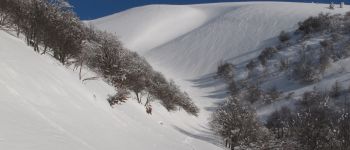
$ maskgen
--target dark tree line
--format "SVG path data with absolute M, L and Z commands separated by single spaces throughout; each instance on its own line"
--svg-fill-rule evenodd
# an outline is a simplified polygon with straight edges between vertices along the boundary
M 18 35 L 24 35 L 26 39 L 27 44 L 33 46 L 35 51 L 44 54 L 46 53 L 51 55 L 63 64 L 68 64 L 75 63 L 76 66 L 80 66 L 80 73 L 82 66 L 86 66 L 98 73 L 118 90 L 118 93 L 108 99 L 109 103 L 113 105 L 126 100 L 130 90 L 136 95 L 139 104 L 142 102 L 141 93 L 144 92 L 148 93 L 147 103 L 149 103 L 151 97 L 159 100 L 164 107 L 170 111 L 178 110 L 178 107 L 182 108 L 189 113 L 193 115 L 197 115 L 199 110 L 188 95 L 187 93 L 181 91 L 177 85 L 172 81 L 169 82 L 161 73 L 154 71 L 145 59 L 137 54 L 124 48 L 122 44 L 114 35 L 99 31 L 92 27 L 88 27 L 82 23 L 72 10 L 72 8 L 66 0 L 0 0 L 0 26 L 7 26 L 16 30 Z
M 330 101 L 330 96 L 326 93 L 328 92 L 313 91 L 309 92 L 305 92 L 302 99 L 297 104 L 296 110 L 292 111 L 288 108 L 285 107 L 272 113 L 270 117 L 268 118 L 266 126 L 280 139 L 288 139 L 293 140 L 300 144 L 303 149 L 318 150 L 324 150 L 335 149 L 344 150 L 350 148 L 350 108 L 348 104 L 346 104 L 339 110 L 332 108 Z M 345 102 L 348 101 L 346 98 Z
M 21 32 L 26 38 L 27 44 L 33 46 L 35 51 L 39 52 L 39 45 L 44 47 L 43 53 L 50 51 L 54 57 L 62 63 L 66 63 L 68 59 L 76 57 L 80 54 L 82 41 L 86 38 L 85 31 L 84 33 L 85 28 L 71 9 L 67 2 L 60 0 L 1 0 L 0 9 L 8 16 L 6 21 L 12 24 L 17 31 L 18 36 Z
M 252 103 L 260 99 L 266 99 L 275 98 L 277 93 L 278 93 L 276 88 L 272 88 L 269 92 L 265 92 L 259 89 L 258 85 L 253 84 L 249 84 L 245 82 L 236 82 L 234 78 L 234 65 L 229 63 L 220 63 L 217 70 L 217 77 L 224 80 L 227 84 L 227 88 L 229 96 L 225 102 L 219 105 L 216 111 L 212 113 L 210 124 L 211 129 L 223 139 L 225 146 L 231 149 L 231 150 L 236 149 L 269 149 L 280 148 L 279 142 L 274 140 L 273 136 L 271 136 L 261 122 L 257 118 L 255 111 L 247 102 Z
M 266 103 L 273 103 L 276 99 L 280 99 L 281 94 L 276 86 L 264 91 L 259 86 L 259 81 L 253 82 L 249 74 L 246 80 L 236 82 L 234 79 L 234 65 L 227 63 L 221 63 L 218 67 L 217 76 L 225 81 L 227 85 L 229 95 L 226 101 L 218 106 L 218 108 L 212 115 L 210 124 L 213 131 L 222 137 L 225 145 L 231 149 L 286 149 L 325 150 L 334 149 L 345 150 L 350 149 L 350 110 L 349 91 L 345 90 L 337 80 L 329 91 L 318 91 L 316 90 L 304 93 L 300 99 L 296 103 L 294 109 L 283 107 L 275 111 L 267 118 L 266 123 L 259 122 L 253 108 L 249 105 L 261 100 Z M 349 33 L 350 21 L 350 12 L 344 16 L 338 15 L 321 14 L 315 17 L 311 17 L 299 23 L 299 28 L 295 34 L 301 35 L 302 41 L 315 35 L 331 35 L 326 39 L 320 42 L 318 47 L 314 48 L 308 47 L 302 47 L 299 53 L 299 57 L 291 63 L 288 58 L 280 61 L 280 71 L 285 71 L 295 79 L 303 83 L 313 83 L 322 79 L 322 76 L 332 62 L 349 56 L 348 40 L 342 38 Z M 279 50 L 293 43 L 297 44 L 298 41 L 292 41 L 291 35 L 282 31 L 278 37 L 281 43 L 275 48 L 273 47 L 265 48 L 257 58 L 249 62 L 246 66 L 250 74 L 257 67 L 259 62 L 263 67 L 267 67 L 268 60 L 273 58 Z M 285 99 L 290 99 L 291 95 L 290 93 Z

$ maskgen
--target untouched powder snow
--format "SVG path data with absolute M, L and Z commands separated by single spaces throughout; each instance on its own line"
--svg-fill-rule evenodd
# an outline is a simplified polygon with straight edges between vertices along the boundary
M 177 114 L 169 113 L 160 106 L 155 106 L 153 116 L 147 115 L 143 106 L 132 100 L 125 104 L 112 109 L 106 100 L 107 96 L 114 93 L 114 89 L 101 80 L 89 81 L 82 83 L 78 78 L 78 74 L 70 69 L 65 67 L 50 57 L 36 53 L 21 40 L 1 30 L 0 31 L 0 65 L 1 69 L 0 76 L 0 150 L 7 150 L 113 150 L 117 149 L 134 150 L 185 150 L 202 149 L 213 150 L 220 148 L 211 143 L 195 137 L 194 132 L 188 132 L 191 126 L 182 120 L 187 119 L 187 123 L 197 119 L 182 112 Z M 84 77 L 88 77 L 94 74 L 84 71 Z M 201 130 L 201 128 L 196 126 L 196 129 Z
M 176 7 L 178 6 L 171 6 L 154 5 L 150 6 L 146 6 L 141 9 L 132 9 L 126 12 L 119 13 L 115 15 L 105 17 L 98 20 L 93 23 L 103 30 L 107 30 L 118 34 L 120 39 L 124 41 L 128 48 L 141 52 L 149 50 L 163 43 L 169 42 L 171 40 L 185 33 L 190 31 L 204 23 L 207 18 L 206 14 L 199 10 L 188 6 Z M 119 27 L 128 27 L 127 31 Z M 122 21 L 114 21 L 116 20 L 124 20 Z M 189 20 L 196 20 L 194 21 L 187 21 Z

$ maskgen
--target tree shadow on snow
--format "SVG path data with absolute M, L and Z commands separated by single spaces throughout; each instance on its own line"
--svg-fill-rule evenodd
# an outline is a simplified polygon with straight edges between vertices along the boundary
M 228 95 L 228 94 L 225 83 L 221 80 L 217 78 L 215 73 L 209 73 L 211 74 L 204 75 L 200 77 L 195 79 L 187 80 L 193 84 L 193 87 L 196 87 L 202 89 L 208 89 L 208 91 L 201 97 L 210 98 L 213 100 L 216 100 L 212 103 L 215 105 L 208 107 L 203 108 L 208 111 L 215 111 L 219 103 L 220 104 Z
M 176 126 L 173 126 L 173 128 L 183 134 L 192 138 L 207 142 L 222 148 L 224 148 L 222 143 L 220 137 L 214 135 L 209 132 L 204 132 L 200 130 L 196 129 L 198 133 L 192 133 L 183 129 L 180 128 Z
M 196 79 L 191 79 L 186 81 L 189 81 L 193 83 L 194 87 L 203 88 L 213 87 L 218 86 L 223 84 L 225 83 L 221 81 L 216 78 L 216 74 L 214 73 L 209 73 L 211 74 L 207 74 L 200 77 Z
M 252 50 L 248 50 L 236 56 L 223 60 L 225 62 L 229 62 L 234 63 L 237 68 L 236 69 L 240 70 L 246 67 L 246 64 L 250 62 L 253 59 L 257 58 L 260 53 L 266 48 L 268 47 L 275 46 L 278 42 L 278 37 L 273 37 L 271 38 L 270 38 L 260 42 L 256 49 Z

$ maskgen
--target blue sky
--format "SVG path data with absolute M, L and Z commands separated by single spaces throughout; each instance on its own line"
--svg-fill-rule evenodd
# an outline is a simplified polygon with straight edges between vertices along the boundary
M 80 17 L 81 19 L 85 20 L 89 20 L 105 16 L 112 14 L 131 8 L 144 5 L 151 4 L 190 4 L 205 3 L 226 2 L 241 1 L 245 1 L 243 0 L 68 0 L 74 7 L 75 11 Z M 328 3 L 331 1 L 329 0 L 294 0 L 292 1 L 307 2 L 319 2 Z M 336 2 L 341 0 L 331 0 Z M 257 1 L 259 0 L 254 0 Z M 271 1 L 273 0 L 268 0 Z

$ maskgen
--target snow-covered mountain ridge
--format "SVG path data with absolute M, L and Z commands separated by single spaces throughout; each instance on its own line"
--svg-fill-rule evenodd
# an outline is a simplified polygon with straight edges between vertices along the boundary
M 303 3 L 275 2 L 244 2 L 240 3 L 225 3 L 176 6 L 170 5 L 151 5 L 132 9 L 96 20 L 90 21 L 90 23 L 101 29 L 117 34 L 124 43 L 130 50 L 137 51 L 144 55 L 147 59 L 155 68 L 172 75 L 174 74 L 188 78 L 195 77 L 199 77 L 213 72 L 220 61 L 231 61 L 237 64 L 248 60 L 258 55 L 264 47 L 268 46 L 277 42 L 277 36 L 282 30 L 291 31 L 297 28 L 297 23 L 312 15 L 316 15 L 321 12 L 330 13 L 343 13 L 349 10 L 348 7 L 340 9 L 330 10 L 326 4 Z

